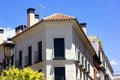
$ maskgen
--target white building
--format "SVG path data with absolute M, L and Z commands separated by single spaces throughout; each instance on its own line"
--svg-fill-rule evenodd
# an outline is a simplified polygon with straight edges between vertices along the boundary
M 0 29 L 0 44 L 4 43 L 3 42 L 3 36 L 4 30 L 2 29 Z
M 0 74 L 2 70 L 2 67 L 3 57 L 4 55 L 3 54 L 2 45 L 1 45 L 3 42 L 3 36 L 4 30 L 2 29 L 0 29 Z
M 114 72 L 112 68 L 108 59 L 105 54 L 102 46 L 102 42 L 100 40 L 97 36 L 88 36 L 89 39 L 97 54 L 97 55 L 99 58 L 101 62 L 101 66 L 100 64 L 98 70 L 99 75 L 99 79 L 102 80 L 113 80 L 113 72 Z
M 0 29 L 0 75 L 3 69 L 8 69 L 9 66 L 13 65 L 13 58 L 14 60 L 13 53 L 14 43 L 12 41 L 11 42 L 9 38 L 7 41 L 3 40 L 4 35 L 3 37 L 4 31 L 3 29 Z
M 94 78 L 94 71 L 93 56 L 97 55 L 96 54 L 96 53 L 89 41 L 85 33 L 84 33 L 85 29 L 85 27 L 83 28 L 84 30 L 84 31 L 83 31 L 81 26 L 75 17 L 70 16 L 57 13 L 42 19 L 40 22 L 38 19 L 38 14 L 36 19 L 35 10 L 31 8 L 30 7 L 27 11 L 28 19 L 28 23 L 27 27 L 22 25 L 16 28 L 16 36 L 13 37 L 12 40 L 15 43 L 14 54 L 15 63 L 16 67 L 21 67 L 23 68 L 28 66 L 34 69 L 35 70 L 41 71 L 45 73 L 45 76 L 47 80 L 93 80 Z

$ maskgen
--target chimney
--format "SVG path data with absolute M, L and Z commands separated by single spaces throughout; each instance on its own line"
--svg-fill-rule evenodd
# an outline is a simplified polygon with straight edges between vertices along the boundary
M 3 38 L 4 30 L 2 29 L 0 29 L 0 44 L 4 43 L 3 42 Z
M 26 31 L 26 25 L 21 25 L 15 28 L 16 35 L 24 31 L 25 29 Z
M 87 24 L 85 23 L 80 23 L 80 25 L 82 28 L 85 34 L 87 34 L 86 27 Z
M 27 26 L 30 27 L 38 22 L 39 22 L 39 15 L 37 14 L 35 14 L 35 9 L 31 8 L 30 8 L 28 9 L 27 10 Z

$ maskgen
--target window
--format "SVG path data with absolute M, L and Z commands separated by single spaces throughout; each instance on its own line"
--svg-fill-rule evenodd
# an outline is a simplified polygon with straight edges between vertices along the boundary
M 11 65 L 14 65 L 14 54 L 11 58 Z
M 87 60 L 85 60 L 85 69 L 87 70 L 88 65 L 87 64 Z
M 55 80 L 65 80 L 65 67 L 56 67 L 54 68 Z
M 88 73 L 90 73 L 90 63 L 88 63 Z
M 19 51 L 19 66 L 17 67 L 21 68 L 22 66 L 22 51 Z
M 80 57 L 80 52 L 78 52 L 78 59 L 79 63 L 81 58 Z
M 38 42 L 38 61 L 42 61 L 42 41 L 40 42 Z
M 42 60 L 42 41 L 41 41 L 39 42 L 38 43 L 38 50 L 39 51 L 35 52 L 35 62 L 43 61 Z
M 86 60 L 85 56 L 82 56 L 82 68 L 85 69 L 86 69 L 86 63 L 88 63 L 84 60 Z
M 98 50 L 99 59 L 101 59 L 100 50 Z
M 32 46 L 29 46 L 28 49 L 28 65 L 31 65 L 32 63 Z
M 82 56 L 82 64 L 84 67 L 84 56 Z
M 54 58 L 60 59 L 63 58 L 61 59 L 65 58 L 65 51 L 64 38 L 54 38 Z

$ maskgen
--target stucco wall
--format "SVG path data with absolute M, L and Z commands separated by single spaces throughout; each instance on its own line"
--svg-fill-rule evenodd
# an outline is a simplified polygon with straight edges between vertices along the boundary
M 18 54 L 21 49 L 23 54 L 22 57 L 22 62 L 23 68 L 25 65 L 25 56 L 27 56 L 28 52 L 28 47 L 31 46 L 32 46 L 32 64 L 34 64 L 35 60 L 35 52 L 37 51 L 38 43 L 38 42 L 42 41 L 42 53 L 43 61 L 42 70 L 45 74 L 45 76 L 48 80 L 52 80 L 54 77 L 54 67 L 65 67 L 65 76 L 67 80 L 76 80 L 76 78 L 80 79 L 80 75 L 82 75 L 82 78 L 83 80 L 84 72 L 78 69 L 75 64 L 74 61 L 76 58 L 76 51 L 77 50 L 79 50 L 86 58 L 89 61 L 90 65 L 90 72 L 89 77 L 90 75 L 93 79 L 93 64 L 92 57 L 89 52 L 85 45 L 78 36 L 73 29 L 72 23 L 65 21 L 67 22 L 57 22 L 51 23 L 53 22 L 47 22 L 43 25 L 42 26 L 38 25 L 31 29 L 30 29 L 17 37 L 13 39 L 16 44 L 15 47 L 14 52 L 15 50 L 15 60 L 18 60 L 19 55 Z M 66 60 L 53 60 L 54 56 L 54 38 L 64 38 L 65 46 L 65 56 Z M 77 49 L 75 51 L 75 46 L 76 48 Z M 40 28 L 41 27 L 43 28 Z
M 4 43 L 3 42 L 3 33 L 0 33 L 0 44 Z
M 75 50 L 76 47 L 76 51 L 74 50 L 75 51 L 74 53 L 77 54 L 79 50 L 80 52 L 84 57 L 85 55 L 86 60 L 87 59 L 90 64 L 90 74 L 89 74 L 93 79 L 94 75 L 94 74 L 93 70 L 94 72 L 93 67 L 93 58 L 90 54 L 90 53 L 86 47 L 87 42 L 86 44 L 83 43 L 80 38 L 74 30 L 73 28 L 72 32 L 73 38 L 72 37 L 73 43 L 74 48 Z M 77 55 L 76 56 L 77 58 Z
M 55 24 L 49 24 L 47 25 L 46 23 L 46 76 L 48 79 L 49 80 L 53 79 L 54 75 L 54 67 L 65 67 L 65 76 L 67 80 L 75 80 L 76 71 L 75 66 L 73 62 L 74 57 L 75 59 L 74 51 L 72 45 L 72 24 L 68 23 L 69 24 L 63 23 L 55 23 L 57 24 L 53 23 Z M 54 38 L 64 38 L 65 42 L 64 40 L 65 44 L 65 56 L 66 60 L 53 60 L 54 56 Z
M 18 36 L 16 40 L 15 38 L 14 41 L 16 44 L 14 49 L 15 51 L 15 60 L 18 60 L 19 56 L 19 54 L 18 54 L 21 49 L 22 51 L 22 64 L 24 68 L 25 64 L 25 56 L 29 55 L 28 54 L 28 47 L 31 46 L 32 46 L 32 65 L 35 61 L 35 54 L 38 50 L 38 42 L 42 41 L 42 59 L 45 60 L 46 47 L 45 49 L 46 42 L 45 39 L 46 41 L 45 36 L 45 32 L 46 34 L 45 28 L 40 29 L 38 28 L 36 29 L 32 29 L 32 31 L 28 31 L 27 33 L 24 33 L 24 35 Z M 35 26 L 38 27 L 40 26 Z

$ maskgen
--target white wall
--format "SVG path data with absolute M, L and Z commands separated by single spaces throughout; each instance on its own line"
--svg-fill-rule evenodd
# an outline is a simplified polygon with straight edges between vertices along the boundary
M 44 61 L 46 57 L 45 58 L 46 48 L 45 49 L 46 44 L 45 33 L 46 33 L 45 28 L 41 29 L 38 28 L 36 31 L 36 29 L 32 29 L 32 31 L 30 31 L 26 34 L 20 36 L 15 40 L 14 40 L 16 44 L 15 47 L 14 51 L 15 49 L 15 60 L 18 60 L 19 56 L 19 54 L 18 54 L 21 49 L 22 51 L 22 55 L 23 53 L 22 58 L 22 64 L 24 68 L 25 64 L 25 56 L 29 55 L 28 54 L 28 47 L 31 46 L 32 46 L 32 63 L 36 62 L 35 61 L 35 52 L 39 50 L 37 50 L 38 48 L 38 42 L 42 41 L 42 53 L 43 57 L 42 57 Z M 35 26 L 38 27 L 40 26 Z
M 74 49 L 76 48 L 76 52 L 74 52 L 75 54 L 78 53 L 79 50 L 80 52 L 84 57 L 85 55 L 85 57 L 88 61 L 90 64 L 90 74 L 89 74 L 93 79 L 94 75 L 94 74 L 93 70 L 94 72 L 93 67 L 93 58 L 90 54 L 90 53 L 86 47 L 85 45 L 87 44 L 84 44 L 78 36 L 76 32 L 73 30 L 72 31 L 73 39 L 72 37 L 73 42 L 73 45 Z M 77 58 L 77 55 L 76 56 Z M 75 51 L 75 50 L 74 50 L 74 51 Z
M 47 25 L 46 23 L 46 78 L 47 76 L 48 80 L 51 80 L 54 76 L 54 67 L 65 67 L 65 76 L 67 80 L 71 80 L 71 78 L 73 78 L 72 80 L 76 80 L 75 77 L 76 75 L 75 66 L 73 62 L 74 56 L 75 58 L 74 53 L 74 51 L 72 45 L 72 24 L 68 23 L 69 24 L 63 23 L 55 23 L 53 24 L 49 24 Z M 65 42 L 64 40 L 65 44 L 65 56 L 66 60 L 53 60 L 54 56 L 54 38 L 64 38 Z
M 47 25 L 46 26 L 46 59 L 48 60 L 52 60 L 54 56 L 54 45 L 53 41 L 54 43 L 54 38 L 64 38 L 65 42 L 65 57 L 68 61 L 68 59 L 73 59 L 74 58 L 73 53 L 74 55 L 72 48 L 72 28 L 71 24 L 65 24 L 67 23 L 63 24 L 64 23 L 60 24 L 53 24 L 49 25 L 51 24 Z
M 90 63 L 90 71 L 91 71 L 89 75 L 92 77 L 93 77 L 93 61 L 92 57 L 87 49 L 82 42 L 78 37 L 78 36 L 74 31 L 72 27 L 73 24 L 69 22 L 56 22 L 52 23 L 46 22 L 44 25 L 40 26 L 38 25 L 31 29 L 30 29 L 17 37 L 14 41 L 16 43 L 15 48 L 15 60 L 18 59 L 19 55 L 18 54 L 21 49 L 23 52 L 23 56 L 22 54 L 23 60 L 22 59 L 23 65 L 24 68 L 25 64 L 25 56 L 27 55 L 28 51 L 27 51 L 29 46 L 32 46 L 32 63 L 34 63 L 34 54 L 37 50 L 37 46 L 39 41 L 42 41 L 42 50 L 43 62 L 44 62 L 42 67 L 42 71 L 45 73 L 45 77 L 49 80 L 53 79 L 54 75 L 54 67 L 65 67 L 65 76 L 67 80 L 76 80 L 77 76 L 76 74 L 77 70 L 77 68 L 74 62 L 72 61 L 76 59 L 75 45 L 79 51 L 87 58 Z M 65 56 L 66 60 L 53 60 L 54 56 L 54 38 L 64 38 L 65 46 Z M 82 76 L 84 73 L 80 71 L 79 71 L 78 69 L 79 74 L 77 75 L 80 75 L 80 72 L 81 72 Z M 39 28 L 42 27 L 44 28 Z M 81 77 L 83 78 L 83 76 Z
M 4 43 L 3 42 L 3 33 L 0 33 L 0 44 Z
M 96 39 L 95 37 L 93 42 L 91 42 L 92 46 L 96 52 L 99 57 L 98 51 L 99 47 L 97 36 Z
M 47 61 L 46 64 L 47 64 L 46 67 L 46 74 L 47 80 L 54 80 L 54 76 L 55 76 L 54 72 L 54 68 L 57 67 L 65 67 L 65 76 L 66 80 L 72 80 L 70 79 L 75 80 L 76 80 L 76 68 L 74 64 L 73 65 L 73 60 L 55 60 L 51 61 Z

